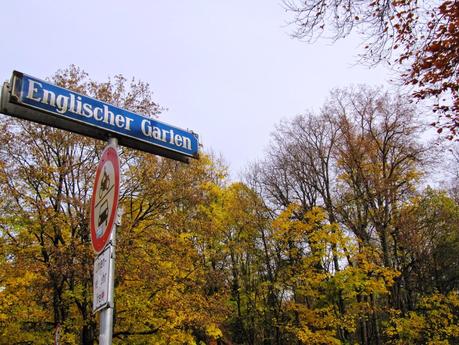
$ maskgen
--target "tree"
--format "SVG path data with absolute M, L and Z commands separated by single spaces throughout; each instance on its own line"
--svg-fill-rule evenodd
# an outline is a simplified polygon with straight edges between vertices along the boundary
M 444 127 L 450 130 L 448 139 L 455 138 L 458 125 L 459 102 L 458 85 L 459 76 L 457 68 L 458 63 L 459 39 L 457 27 L 459 16 L 459 4 L 455 1 L 446 0 L 426 1 L 369 1 L 313 0 L 301 1 L 287 0 L 283 2 L 287 9 L 294 14 L 293 22 L 297 29 L 294 34 L 295 38 L 311 40 L 319 37 L 324 33 L 329 33 L 334 40 L 345 37 L 356 31 L 362 35 L 364 50 L 362 56 L 363 60 L 372 63 L 378 63 L 389 59 L 399 65 L 402 79 L 405 85 L 414 86 L 413 97 L 419 100 L 426 98 L 434 98 L 433 111 L 439 113 L 440 119 L 434 123 L 440 133 Z
M 230 302 L 233 307 L 234 313 L 223 323 L 233 342 L 245 344 L 257 344 L 266 337 L 264 333 L 267 328 L 264 322 L 264 315 L 268 309 L 264 303 L 265 291 L 261 288 L 265 280 L 264 276 L 265 270 L 263 266 L 263 248 L 258 244 L 260 239 L 260 222 L 265 222 L 260 217 L 263 207 L 260 197 L 242 183 L 234 183 L 228 186 L 210 186 L 209 191 L 212 195 L 211 202 L 207 207 L 203 208 L 203 215 L 207 220 L 208 228 L 213 234 L 211 243 L 207 240 L 207 250 L 205 250 L 212 259 L 212 268 L 215 272 L 220 266 L 220 273 L 225 274 L 222 278 L 228 286 L 230 293 Z M 217 250 L 218 254 L 213 251 Z
M 60 328 L 63 340 L 73 344 L 80 339 L 85 344 L 93 342 L 95 322 L 91 312 L 91 255 L 87 217 L 90 183 L 97 156 L 96 146 L 94 141 L 54 129 L 6 118 L 2 125 L 1 172 L 1 182 L 2 204 L 1 213 L 3 256 L 2 269 L 11 274 L 7 279 L 8 283 L 2 292 L 3 298 L 8 299 L 16 294 L 16 284 L 28 276 L 30 286 L 15 308 L 22 308 L 24 303 L 34 304 L 37 310 L 14 320 L 8 319 L 3 330 L 11 336 L 11 343 L 21 341 L 17 334 L 10 333 L 8 329 L 14 327 L 26 330 L 18 334 L 26 338 L 32 338 L 37 342 L 49 340 L 54 330 Z M 65 79 L 68 87 L 80 91 L 89 86 L 82 71 L 73 66 L 69 69 L 57 72 L 54 81 L 60 83 Z M 36 338 L 37 334 L 47 334 L 46 338 Z M 30 318 L 38 311 L 40 318 Z M 10 312 L 7 317 L 15 317 Z
M 400 250 L 399 242 L 405 228 L 396 226 L 400 208 L 416 191 L 416 186 L 421 175 L 421 162 L 425 162 L 424 157 L 424 148 L 418 144 L 415 138 L 420 129 L 416 124 L 414 108 L 399 95 L 392 95 L 380 90 L 364 89 L 336 91 L 332 96 L 329 108 L 340 117 L 341 134 L 339 142 L 336 146 L 336 158 L 339 172 L 336 208 L 341 224 L 355 234 L 364 249 L 368 246 L 372 247 L 378 255 L 373 256 L 374 263 L 399 271 L 404 271 L 404 265 L 398 254 Z M 382 344 L 382 337 L 380 320 L 385 317 L 385 313 L 373 313 L 369 328 L 362 338 L 372 337 L 377 344 Z M 398 276 L 391 288 L 388 304 L 395 308 L 401 308 L 403 280 Z M 370 295 L 365 298 L 373 305 L 377 304 L 376 296 Z M 381 305 L 385 305 L 386 301 L 380 301 Z
M 398 227 L 405 229 L 400 238 L 400 260 L 405 262 L 402 274 L 406 290 L 405 303 L 406 307 L 402 310 L 415 310 L 419 293 L 426 295 L 438 292 L 444 295 L 459 289 L 459 273 L 458 260 L 459 234 L 457 226 L 459 219 L 459 205 L 444 192 L 428 188 L 421 194 L 416 196 L 401 208 Z
M 278 321 L 281 330 L 283 343 L 318 344 L 339 344 L 356 341 L 360 338 L 363 343 L 368 343 L 369 336 L 364 340 L 358 332 L 362 319 L 370 318 L 379 312 L 375 303 L 370 303 L 370 296 L 384 297 L 388 295 L 397 273 L 392 269 L 383 267 L 375 261 L 375 251 L 369 247 L 363 249 L 353 245 L 353 240 L 336 224 L 330 224 L 323 209 L 315 208 L 305 213 L 301 220 L 296 218 L 301 206 L 292 204 L 273 221 L 273 240 L 277 242 L 279 257 L 277 267 L 275 286 L 280 295 L 280 317 Z M 353 265 L 349 265 L 336 272 L 333 267 L 335 255 L 341 260 L 347 256 L 352 258 Z
M 92 277 L 93 253 L 90 242 L 88 212 L 95 168 L 104 143 L 58 130 L 7 117 L 2 125 L 0 156 L 0 272 L 0 344 L 49 344 L 56 329 L 60 329 L 62 344 L 93 344 L 97 336 L 97 320 L 92 314 Z M 225 302 L 226 292 L 225 286 L 211 294 L 207 288 L 209 284 L 206 268 L 201 265 L 201 255 L 197 242 L 207 239 L 209 234 L 195 218 L 203 204 L 209 202 L 205 187 L 209 183 L 221 184 L 225 177 L 218 165 L 204 155 L 200 161 L 187 165 L 122 148 L 121 156 L 121 169 L 124 176 L 120 204 L 124 210 L 123 223 L 118 233 L 115 291 L 116 297 L 114 343 L 143 344 L 147 342 L 175 344 L 194 343 L 218 338 L 221 333 L 218 325 L 229 312 Z M 52 79 L 57 84 L 144 115 L 157 116 L 161 109 L 153 100 L 148 85 L 134 80 L 130 84 L 122 75 L 103 83 L 93 81 L 77 67 L 72 67 L 58 72 Z
M 430 294 L 421 297 L 416 310 L 403 315 L 399 313 L 395 312 L 389 322 L 386 332 L 388 339 L 388 344 L 400 345 L 407 344 L 456 344 L 459 340 L 459 327 L 457 326 L 459 319 L 459 297 L 456 291 L 444 295 L 439 293 Z
M 116 320 L 114 335 L 116 343 L 142 344 L 146 343 L 165 344 L 193 344 L 222 336 L 221 325 L 224 319 L 230 312 L 230 308 L 226 301 L 227 295 L 226 284 L 211 280 L 218 278 L 209 274 L 210 269 L 204 262 L 214 260 L 218 254 L 202 250 L 201 244 L 220 239 L 217 233 L 211 232 L 201 214 L 212 199 L 207 186 L 221 183 L 221 176 L 216 178 L 218 169 L 212 160 L 203 155 L 199 161 L 194 161 L 187 165 L 141 153 L 126 173 L 126 181 L 125 194 L 122 200 L 124 211 L 123 224 L 119 231 L 117 243 Z
M 415 190 L 415 185 L 421 175 L 420 164 L 423 159 L 424 148 L 416 142 L 415 138 L 420 129 L 416 124 L 414 109 L 399 95 L 393 95 L 374 89 L 351 90 L 336 91 L 332 97 L 330 110 L 340 117 L 341 131 L 340 143 L 336 147 L 337 163 L 340 174 L 339 183 L 340 204 L 338 210 L 342 222 L 364 243 L 369 244 L 373 241 L 378 241 L 382 251 L 384 265 L 389 268 L 394 264 L 392 260 L 392 251 L 397 249 L 390 244 L 396 245 L 396 237 L 399 230 L 392 227 L 397 216 L 397 211 L 402 204 Z
M 356 335 L 362 344 L 382 343 L 382 319 L 386 317 L 390 306 L 399 307 L 402 283 L 397 272 L 403 268 L 398 255 L 400 248 L 399 242 L 404 228 L 397 225 L 400 209 L 415 193 L 417 184 L 422 173 L 420 163 L 424 161 L 424 148 L 414 139 L 420 129 L 415 120 L 415 108 L 398 95 L 379 90 L 361 87 L 354 89 L 334 90 L 319 116 L 310 113 L 281 124 L 274 133 L 272 145 L 265 160 L 254 166 L 251 177 L 272 208 L 276 218 L 289 210 L 289 221 L 307 221 L 303 215 L 319 206 L 323 208 L 328 224 L 340 224 L 340 228 L 330 227 L 338 238 L 346 231 L 351 234 L 354 242 L 332 240 L 328 242 L 332 265 L 323 265 L 319 259 L 315 268 L 335 284 L 332 296 L 339 315 L 356 323 L 359 327 L 339 328 L 339 341 L 351 341 Z M 349 289 L 347 277 L 351 276 L 357 280 L 371 280 L 376 271 L 388 279 L 380 285 L 375 283 L 373 292 L 365 292 L 356 285 Z M 290 250 L 303 254 L 285 261 L 292 265 L 303 260 L 305 253 L 313 248 L 304 237 L 288 242 Z M 282 241 L 275 236 L 274 254 L 277 274 L 287 265 L 282 259 Z M 353 312 L 356 305 L 365 306 L 365 312 L 357 316 Z M 284 278 L 276 280 L 276 284 L 286 284 Z M 291 272 L 292 279 L 300 279 Z M 382 293 L 390 287 L 390 294 Z M 348 298 L 349 291 L 353 291 L 352 298 Z M 319 283 L 317 289 L 324 289 Z

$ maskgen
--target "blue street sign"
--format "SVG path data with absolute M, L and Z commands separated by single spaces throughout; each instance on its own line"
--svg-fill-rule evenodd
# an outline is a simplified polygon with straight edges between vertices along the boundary
M 110 137 L 116 137 L 121 145 L 182 161 L 188 161 L 188 157 L 198 158 L 199 143 L 197 135 L 191 131 L 177 128 L 151 118 L 139 115 L 104 102 L 80 94 L 33 77 L 14 71 L 12 77 L 11 86 L 4 87 L 0 111 L 10 115 L 74 132 L 106 141 Z

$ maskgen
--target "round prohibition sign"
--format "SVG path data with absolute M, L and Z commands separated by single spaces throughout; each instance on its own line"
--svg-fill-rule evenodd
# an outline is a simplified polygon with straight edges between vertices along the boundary
M 102 251 L 108 242 L 117 216 L 118 203 L 120 186 L 120 167 L 118 153 L 114 146 L 108 145 L 103 152 L 97 169 L 91 201 L 90 216 L 90 225 L 91 239 L 94 251 L 98 254 Z

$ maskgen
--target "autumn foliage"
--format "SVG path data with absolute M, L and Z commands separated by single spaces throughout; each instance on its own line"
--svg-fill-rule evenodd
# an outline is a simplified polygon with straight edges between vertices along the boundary
M 188 165 L 143 153 L 121 148 L 123 220 L 117 235 L 115 295 L 114 344 L 248 344 L 252 345 L 315 344 L 456 344 L 459 340 L 459 269 L 459 204 L 446 191 L 423 187 L 422 179 L 428 172 L 428 149 L 415 139 L 421 130 L 416 121 L 416 109 L 404 97 L 381 90 L 361 87 L 333 91 L 319 114 L 309 113 L 278 124 L 265 158 L 251 166 L 243 182 L 229 182 L 224 165 L 211 155 L 205 155 Z M 94 254 L 90 244 L 88 213 L 94 170 L 105 143 L 4 116 L 0 140 L 0 344 L 51 344 L 58 332 L 60 344 L 97 344 L 98 316 L 92 314 L 92 270 Z M 162 108 L 155 103 L 147 84 L 118 76 L 104 83 L 92 81 L 84 72 L 73 66 L 54 75 L 55 83 L 149 116 L 159 116 Z
M 459 83 L 458 65 L 459 41 L 459 2 L 451 0 L 425 0 L 421 1 L 407 0 L 396 0 L 388 1 L 370 0 L 366 1 L 314 0 L 301 1 L 284 0 L 285 7 L 294 15 L 293 23 L 296 29 L 294 37 L 311 40 L 325 34 L 335 40 L 345 37 L 355 32 L 361 35 L 363 51 L 361 57 L 363 62 L 372 64 L 386 62 L 400 73 L 401 81 L 411 88 L 413 99 L 418 101 L 426 99 L 431 102 L 433 112 L 437 114 L 438 120 L 433 123 L 438 129 L 439 134 L 446 128 L 446 137 L 451 140 L 457 138 L 459 99 L 458 91 Z

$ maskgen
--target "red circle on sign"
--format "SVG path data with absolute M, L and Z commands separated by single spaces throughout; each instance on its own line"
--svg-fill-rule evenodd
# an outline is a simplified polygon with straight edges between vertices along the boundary
M 95 252 L 99 253 L 103 250 L 110 238 L 117 214 L 120 184 L 120 167 L 118 155 L 116 148 L 112 146 L 107 146 L 103 152 L 97 169 L 91 202 L 90 217 L 90 231 L 92 244 Z M 101 213 L 101 208 L 104 207 L 102 214 Z M 106 169 L 109 171 L 107 175 Z

